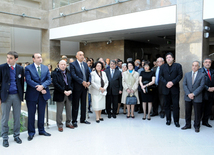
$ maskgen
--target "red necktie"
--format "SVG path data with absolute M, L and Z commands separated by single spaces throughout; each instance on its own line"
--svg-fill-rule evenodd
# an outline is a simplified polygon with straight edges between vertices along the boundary
M 207 72 L 208 70 L 208 75 L 210 80 L 211 80 L 211 76 L 208 68 Z
M 11 69 L 14 70 L 13 66 L 11 66 Z

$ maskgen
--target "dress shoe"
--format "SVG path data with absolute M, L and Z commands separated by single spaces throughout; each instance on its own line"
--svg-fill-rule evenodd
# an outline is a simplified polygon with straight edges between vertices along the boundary
M 33 135 L 29 135 L 28 137 L 28 141 L 31 141 L 32 140 L 34 136 Z
M 94 113 L 90 110 L 88 110 L 88 113 Z
M 170 125 L 171 123 L 171 121 L 169 120 L 167 120 L 166 125 Z
M 165 116 L 164 112 L 163 114 L 162 112 L 160 115 L 160 118 L 164 118 Z
M 124 115 L 128 113 L 124 112 L 123 112 Z
M 151 118 L 147 118 L 147 120 L 151 120 Z
M 183 129 L 181 130 L 191 129 L 191 126 L 186 126 L 186 125 L 180 129 Z
M 39 133 L 39 135 L 50 136 L 51 136 L 51 134 L 46 132 L 42 132 L 44 133 Z
M 111 118 L 111 114 L 108 114 L 108 118 Z
M 96 120 L 97 123 L 100 123 L 100 120 Z
M 116 118 L 116 115 L 113 115 L 113 118 Z
M 15 141 L 19 144 L 23 143 L 22 142 L 22 141 L 19 137 L 15 137 L 17 138 L 14 138 L 14 142 Z
M 174 123 L 176 127 L 180 127 L 180 124 L 177 122 Z
M 212 128 L 212 126 L 208 123 L 202 123 L 202 125 Z
M 199 128 L 196 128 L 195 131 L 196 133 L 200 132 Z
M 74 126 L 70 124 L 65 126 L 68 128 L 73 129 L 74 129 Z
M 146 120 L 146 118 L 144 117 L 141 119 Z
M 104 119 L 103 118 L 99 118 L 100 121 L 104 121 Z
M 59 132 L 63 132 L 63 128 L 61 127 L 59 127 L 58 130 Z
M 85 120 L 86 121 L 81 121 L 80 123 L 88 124 L 92 124 L 91 123 Z
M 119 115 L 119 113 L 116 113 L 116 115 Z
M 106 114 L 106 112 L 104 111 L 102 111 L 101 114 Z
M 153 117 L 154 116 L 158 116 L 158 113 L 152 113 L 151 116 Z
M 75 123 L 72 123 L 74 127 L 78 127 L 77 122 L 73 122 Z
M 130 116 L 127 116 L 127 118 L 130 118 Z
M 133 118 L 135 118 L 135 116 L 130 116 Z
M 9 143 L 8 140 L 3 140 L 3 146 L 5 147 L 9 147 Z

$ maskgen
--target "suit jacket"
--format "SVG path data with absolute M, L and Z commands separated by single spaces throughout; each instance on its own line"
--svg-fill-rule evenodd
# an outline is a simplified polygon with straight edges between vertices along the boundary
M 86 88 L 82 85 L 83 79 L 83 75 L 79 64 L 77 60 L 72 63 L 70 63 L 70 71 L 73 83 L 73 90 L 76 91 L 80 91 Z M 84 61 L 83 64 L 85 70 L 86 82 L 91 82 L 91 78 L 89 69 L 86 63 Z
M 178 94 L 180 92 L 179 87 L 179 83 L 183 76 L 182 67 L 181 65 L 177 63 L 173 63 L 171 67 L 171 70 L 169 70 L 169 65 L 167 64 L 163 64 L 160 68 L 159 79 L 162 83 L 163 82 L 162 92 L 164 95 L 168 95 L 171 89 L 171 93 L 174 94 Z M 173 85 L 174 84 L 170 89 L 166 87 L 166 84 L 170 81 L 172 81 Z
M 53 101 L 61 102 L 63 101 L 65 96 L 64 92 L 66 89 L 66 85 L 64 81 L 63 75 L 59 69 L 58 68 L 53 72 L 52 73 L 52 80 L 54 87 L 54 92 Z M 71 90 L 71 91 L 73 90 L 72 83 L 72 79 L 70 73 L 68 69 L 66 69 L 67 83 L 68 83 L 67 90 Z M 68 97 L 71 102 L 72 99 L 72 95 L 71 93 Z
M 118 70 L 120 69 L 115 69 L 114 74 L 112 79 L 111 76 L 110 69 L 108 69 L 105 71 L 108 79 L 109 83 L 107 90 L 107 94 L 110 95 L 119 95 L 119 91 L 122 91 L 122 73 Z
M 92 95 L 100 95 L 101 90 L 100 92 L 99 88 L 101 87 L 101 80 L 97 73 L 95 72 L 97 71 L 92 71 L 91 74 L 91 85 L 89 89 L 89 93 Z M 104 87 L 102 87 L 106 90 L 108 86 L 109 82 L 107 78 L 106 74 L 103 70 L 102 73 L 102 78 L 104 82 Z
M 211 82 L 210 80 L 207 73 L 204 68 L 200 68 L 198 71 L 198 72 L 204 73 L 205 77 L 205 84 L 203 92 L 203 98 L 204 100 L 208 100 L 210 98 L 208 97 L 213 97 L 214 95 L 214 93 L 212 92 L 210 92 L 208 91 L 209 87 L 214 87 L 214 70 L 210 69 L 211 77 Z
M 10 68 L 8 64 L 6 63 L 1 65 L 0 66 L 0 96 L 1 102 L 5 102 L 7 99 L 9 91 L 10 85 Z M 17 64 L 16 64 L 15 68 L 16 74 L 16 83 L 18 94 L 19 96 L 21 101 L 23 101 L 24 85 L 24 71 L 23 67 Z
M 41 65 L 41 78 L 40 78 L 36 68 L 34 64 L 34 63 L 30 65 L 28 65 L 25 69 L 25 75 L 27 86 L 26 94 L 25 99 L 28 101 L 37 101 L 39 97 L 40 92 L 37 91 L 35 87 L 35 86 L 39 85 L 43 85 L 43 86 L 47 93 L 46 94 L 42 94 L 45 101 L 51 98 L 48 86 L 51 84 L 51 77 L 49 72 L 48 67 L 42 64 Z
M 195 96 L 193 101 L 196 102 L 202 102 L 203 96 L 202 98 L 203 92 L 203 91 L 205 83 L 205 77 L 204 73 L 198 72 L 196 77 L 195 78 L 194 84 L 192 84 L 192 71 L 187 73 L 186 73 L 184 77 L 183 83 L 184 93 L 185 91 L 184 100 L 187 101 L 191 101 L 191 100 L 188 96 L 188 94 L 193 93 Z

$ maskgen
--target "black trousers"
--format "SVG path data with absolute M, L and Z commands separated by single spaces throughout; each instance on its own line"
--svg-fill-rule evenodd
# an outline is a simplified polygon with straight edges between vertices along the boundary
M 153 104 L 153 113 L 157 113 L 158 115 L 158 112 L 159 104 L 161 109 L 160 113 L 164 113 L 165 112 L 164 105 L 165 99 L 163 94 L 159 94 L 158 87 L 157 87 L 155 91 L 154 100 L 152 106 Z
M 86 100 L 87 90 L 85 89 L 80 90 L 82 91 L 73 91 L 72 98 L 72 123 L 77 122 L 78 111 L 79 107 L 79 101 L 81 104 L 81 113 L 80 122 L 82 122 L 86 120 Z
M 108 115 L 110 115 L 111 113 L 111 103 L 113 103 L 113 110 L 112 114 L 114 115 L 116 115 L 117 110 L 118 106 L 118 95 L 107 95 L 106 98 L 106 110 Z
M 213 101 L 213 97 L 209 96 L 208 100 L 204 100 L 203 103 L 203 113 L 202 122 L 204 123 L 208 123 L 208 120 L 211 114 Z
M 186 126 L 191 127 L 191 122 L 192 108 L 193 105 L 194 109 L 194 118 L 195 116 L 194 124 L 194 128 L 199 129 L 200 127 L 200 123 L 202 112 L 202 103 L 198 103 L 191 101 L 185 101 L 185 114 Z
M 172 100 L 173 108 L 173 116 L 174 122 L 179 122 L 179 115 L 180 111 L 179 104 L 179 93 L 177 94 L 171 94 L 171 93 L 170 91 L 168 95 L 164 95 L 165 99 L 165 106 L 166 120 L 170 120 L 171 122 L 171 102 Z

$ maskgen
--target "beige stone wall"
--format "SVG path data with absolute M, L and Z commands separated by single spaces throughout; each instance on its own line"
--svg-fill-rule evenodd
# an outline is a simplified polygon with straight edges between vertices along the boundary
M 112 43 L 107 45 L 107 43 L 105 42 L 103 42 L 89 43 L 85 46 L 82 42 L 80 45 L 80 50 L 84 52 L 85 53 L 85 57 L 94 58 L 95 62 L 96 60 L 96 59 L 101 57 L 105 59 L 107 58 L 112 59 L 118 58 L 124 60 L 124 41 L 122 40 L 118 41 L 112 41 Z
M 78 2 L 70 5 L 55 9 L 51 10 L 50 11 L 49 20 L 50 24 L 50 28 L 53 28 L 72 24 L 84 22 L 99 19 L 104 18 L 121 15 L 136 12 L 163 7 L 173 5 L 177 2 L 169 0 L 134 0 L 110 6 L 97 9 L 80 13 L 58 19 L 52 20 L 52 18 L 60 16 L 59 15 L 59 13 L 69 14 L 77 12 L 82 11 L 81 8 L 84 7 L 87 9 L 89 9 L 109 4 L 114 3 L 115 3 L 115 0 L 97 0 L 95 4 L 95 0 L 83 0 L 85 1 Z

